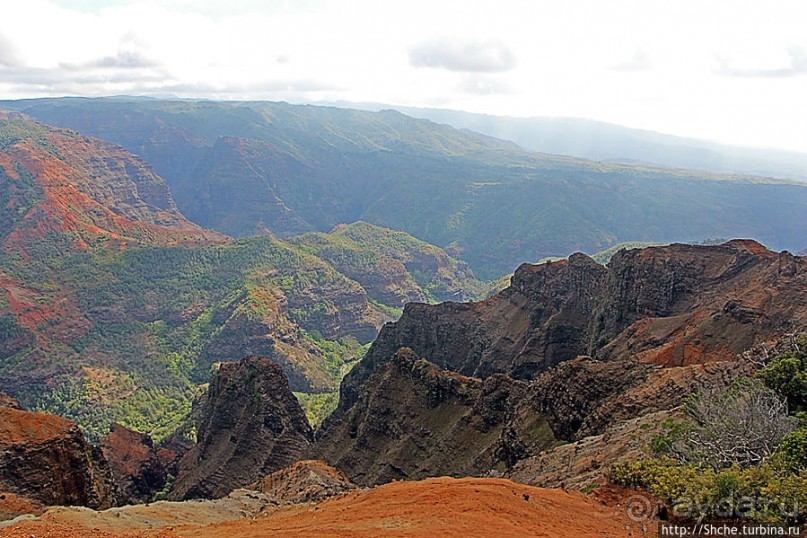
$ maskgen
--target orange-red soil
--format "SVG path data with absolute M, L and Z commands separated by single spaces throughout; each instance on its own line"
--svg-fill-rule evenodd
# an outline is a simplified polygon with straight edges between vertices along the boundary
M 641 536 L 655 536 L 656 523 L 651 520 L 637 523 L 628 517 L 627 502 L 611 499 L 609 505 L 598 502 L 596 496 L 556 489 L 541 489 L 501 479 L 453 478 L 437 478 L 416 482 L 395 482 L 369 490 L 355 491 L 316 505 L 300 505 L 267 512 L 254 519 L 241 519 L 202 527 L 186 526 L 125 533 L 40 522 L 22 522 L 0 531 L 0 536 L 13 538 L 46 537 L 62 538 L 139 536 L 143 537 L 180 538 L 347 537 L 410 537 L 414 538 L 473 537 L 521 538 L 526 537 L 591 538 Z
M 0 407 L 0 444 L 5 446 L 20 445 L 28 445 L 34 443 L 39 443 L 68 437 L 72 430 L 76 428 L 75 423 L 55 415 L 22 411 L 6 407 Z

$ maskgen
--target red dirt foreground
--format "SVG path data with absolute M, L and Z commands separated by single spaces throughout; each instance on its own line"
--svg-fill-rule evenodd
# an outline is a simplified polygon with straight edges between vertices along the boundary
M 113 532 L 107 529 L 70 526 L 34 521 L 22 522 L 0 530 L 0 536 L 17 538 L 46 537 L 120 537 L 203 538 L 324 537 L 410 537 L 425 538 L 448 537 L 550 537 L 567 538 L 654 536 L 656 523 L 650 520 L 643 523 L 631 520 L 623 503 L 607 506 L 584 494 L 556 489 L 541 489 L 501 479 L 453 478 L 435 478 L 417 482 L 396 482 L 371 489 L 355 491 L 314 505 L 301 505 L 269 511 L 256 518 L 231 521 L 202 527 L 188 526 L 126 532 Z

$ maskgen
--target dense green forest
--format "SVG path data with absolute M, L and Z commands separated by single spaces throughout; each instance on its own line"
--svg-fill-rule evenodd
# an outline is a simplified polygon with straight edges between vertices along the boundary
M 73 325 L 89 325 L 67 339 L 49 334 L 47 326 L 24 347 L 0 359 L 0 379 L 28 405 L 79 420 L 92 435 L 102 434 L 112 421 L 160 436 L 168 433 L 187 410 L 196 385 L 207 381 L 213 362 L 238 359 L 247 354 L 265 354 L 283 365 L 295 390 L 316 393 L 335 391 L 348 363 L 357 359 L 382 322 L 391 319 L 402 305 L 389 295 L 372 296 L 373 286 L 365 287 L 336 270 L 339 260 L 372 260 L 361 279 L 383 274 L 383 266 L 394 262 L 370 245 L 346 244 L 342 255 L 337 247 L 344 239 L 337 237 L 327 253 L 333 265 L 295 244 L 265 237 L 236 240 L 225 246 L 193 247 L 137 247 L 123 250 L 70 251 L 64 237 L 55 236 L 31 246 L 28 261 L 0 257 L 0 270 L 38 294 L 37 300 L 47 306 L 63 300 L 65 290 L 70 290 L 67 298 L 75 308 Z M 471 273 L 446 273 L 424 277 L 428 267 L 416 277 L 405 271 L 400 282 L 390 279 L 390 286 L 427 300 L 441 293 L 471 293 L 479 286 Z M 0 330 L 8 337 L 25 333 L 14 316 L 4 313 Z M 438 283 L 426 291 L 418 285 L 417 279 L 430 283 L 444 277 L 448 284 L 467 283 L 470 289 L 440 287 Z M 43 371 L 51 373 L 45 391 L 36 381 Z M 58 312 L 45 323 L 51 327 L 65 321 Z M 457 267 L 458 263 L 435 249 L 434 254 Z M 377 235 L 385 237 L 393 232 L 376 229 Z M 22 378 L 34 383 L 17 385 Z M 312 238 L 301 238 L 298 242 L 303 245 Z

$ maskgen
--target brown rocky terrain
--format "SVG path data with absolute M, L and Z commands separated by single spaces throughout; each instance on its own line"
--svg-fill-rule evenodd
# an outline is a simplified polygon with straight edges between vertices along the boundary
M 213 500 L 176 502 L 162 501 L 147 504 L 127 505 L 98 511 L 82 507 L 73 507 L 57 506 L 48 508 L 39 514 L 35 520 L 49 527 L 54 525 L 64 528 L 70 528 L 79 535 L 94 530 L 101 532 L 142 532 L 151 529 L 165 529 L 176 526 L 187 525 L 202 526 L 220 522 L 247 518 L 251 519 L 266 510 L 275 508 L 278 504 L 266 495 L 251 490 L 239 489 L 225 497 Z M 4 524 L 0 523 L 0 536 L 3 536 L 3 528 Z M 6 521 L 5 526 L 9 527 L 14 524 Z
M 26 497 L 22 497 L 13 493 L 7 492 L 0 492 L 0 526 L 4 521 L 9 521 L 21 516 L 34 516 L 43 514 L 47 507 L 40 502 Z
M 520 267 L 508 288 L 483 302 L 408 305 L 401 320 L 385 327 L 367 355 L 343 381 L 339 407 L 318 432 L 317 454 L 362 485 L 440 475 L 481 476 L 491 472 L 526 478 L 524 474 L 509 475 L 522 459 L 532 461 L 530 482 L 543 486 L 579 481 L 574 472 L 589 480 L 601 475 L 581 471 L 608 466 L 619 453 L 609 449 L 597 456 L 607 431 L 612 444 L 630 452 L 636 424 L 644 415 L 671 412 L 689 395 L 730 385 L 738 377 L 752 375 L 757 363 L 741 356 L 742 351 L 807 323 L 807 260 L 784 253 L 776 254 L 751 241 L 735 241 L 712 247 L 677 245 L 619 252 L 606 268 L 583 255 L 574 255 L 567 261 Z M 546 452 L 563 441 L 582 444 Z
M 758 344 L 786 334 L 803 330 L 807 325 L 807 259 L 786 252 L 776 253 L 751 240 L 734 240 L 721 245 L 709 247 L 674 245 L 618 253 L 608 266 L 617 282 L 632 282 L 633 286 L 620 289 L 605 312 L 605 319 L 614 319 L 617 335 L 595 355 L 607 359 L 631 354 L 643 361 L 669 366 L 687 365 L 733 359 L 738 354 Z M 623 330 L 619 319 L 630 322 Z
M 22 515 L 29 514 L 40 514 L 44 512 L 47 507 L 41 502 L 28 497 L 24 497 L 5 490 L 9 487 L 0 485 L 0 521 L 9 520 Z M 0 408 L 8 408 L 13 410 L 22 411 L 21 407 L 17 401 L 9 395 L 0 392 Z M 16 487 L 12 483 L 12 488 Z
M 402 349 L 386 364 L 374 373 L 364 386 L 357 402 L 338 423 L 334 423 L 317 440 L 315 454 L 346 473 L 355 482 L 362 485 L 375 485 L 401 479 L 413 480 L 433 476 L 477 476 L 495 468 L 504 468 L 525 455 L 554 446 L 555 439 L 543 416 L 522 405 L 527 396 L 527 384 L 500 374 L 481 380 L 442 370 L 428 361 L 420 359 L 410 350 Z
M 291 392 L 287 378 L 279 366 L 268 359 L 252 356 L 235 363 L 222 363 L 213 376 L 201 409 L 201 419 L 197 427 L 197 445 L 186 454 L 180 462 L 178 476 L 169 497 L 174 500 L 223 497 L 234 489 L 248 485 L 303 458 L 313 440 L 313 432 L 297 400 Z
M 578 441 L 561 445 L 518 461 L 509 469 L 500 475 L 515 481 L 540 487 L 559 488 L 578 490 L 597 484 L 607 484 L 608 472 L 613 464 L 635 459 L 646 455 L 647 447 L 653 437 L 661 433 L 663 422 L 672 417 L 678 417 L 676 411 L 659 411 L 609 425 L 603 433 L 585 437 Z
M 23 411 L 9 407 L 0 406 L 0 490 L 49 505 L 76 505 L 100 508 L 112 506 L 115 501 L 115 492 L 110 470 L 100 450 L 88 444 L 78 426 L 73 422 L 57 416 Z
M 345 475 L 319 461 L 301 461 L 264 478 L 245 489 L 237 489 L 226 496 L 216 500 L 174 502 L 168 501 L 123 506 L 97 511 L 81 507 L 69 507 L 61 506 L 46 508 L 30 504 L 7 493 L 6 499 L 0 499 L 0 510 L 8 508 L 9 519 L 23 513 L 29 515 L 22 519 L 31 520 L 33 515 L 41 516 L 36 519 L 46 525 L 88 530 L 93 529 L 105 532 L 145 531 L 182 525 L 202 526 L 225 521 L 254 518 L 282 506 L 318 503 L 332 497 L 344 494 L 357 488 Z M 14 522 L 0 522 L 0 536 L 4 527 L 14 525 Z
M 728 386 L 737 378 L 754 370 L 747 362 L 721 362 L 681 367 L 666 367 L 643 363 L 634 358 L 606 361 L 583 357 L 562 363 L 531 381 L 516 380 L 499 373 L 483 379 L 465 377 L 439 368 L 405 348 L 372 374 L 363 386 L 356 403 L 337 420 L 331 419 L 319 433 L 314 454 L 347 473 L 353 481 L 363 485 L 374 485 L 400 479 L 419 479 L 431 476 L 485 476 L 490 473 L 514 477 L 538 486 L 580 485 L 603 480 L 606 469 L 620 458 L 636 454 L 649 438 L 655 419 L 668 415 L 689 396 L 700 391 Z
M 0 392 L 0 407 L 6 407 L 14 409 L 20 410 L 22 409 L 19 403 L 16 399 L 5 393 Z
M 634 358 L 606 361 L 582 357 L 561 364 L 537 377 L 529 386 L 531 406 L 546 417 L 551 429 L 560 440 L 573 441 L 589 436 L 601 434 L 611 425 L 647 414 L 676 408 L 690 395 L 707 390 L 730 385 L 738 377 L 751 374 L 754 367 L 743 361 L 719 362 L 679 367 L 661 367 L 640 362 Z
M 353 538 L 387 536 L 404 538 L 461 537 L 506 537 L 542 536 L 550 538 L 614 538 L 656 536 L 657 523 L 653 520 L 629 515 L 628 508 L 640 501 L 629 494 L 616 490 L 588 495 L 556 489 L 542 489 L 502 479 L 453 478 L 434 478 L 418 482 L 400 481 L 367 490 L 357 490 L 314 505 L 296 505 L 208 524 L 203 515 L 204 506 L 219 504 L 226 500 L 177 503 L 158 503 L 148 506 L 117 509 L 122 517 L 100 518 L 97 512 L 88 511 L 50 512 L 37 521 L 22 521 L 0 530 L 0 536 L 7 538 L 49 537 L 54 538 L 102 537 L 219 538 L 244 537 L 338 537 Z M 187 509 L 195 510 L 199 521 L 190 524 L 184 521 L 183 511 Z M 134 509 L 140 512 L 137 521 L 127 516 L 125 511 Z M 151 531 L 145 523 L 151 515 Z M 172 518 L 168 510 L 174 510 L 178 516 Z
M 122 504 L 132 504 L 152 501 L 156 493 L 165 488 L 168 472 L 165 460 L 149 435 L 130 430 L 118 424 L 114 424 L 110 432 L 98 442 L 104 456 L 109 464 L 113 479 L 118 490 L 118 501 Z
M 319 502 L 332 497 L 358 488 L 346 475 L 321 461 L 313 460 L 302 460 L 263 478 L 254 484 L 249 485 L 246 489 L 257 491 L 265 495 L 272 501 L 280 505 L 311 503 Z
M 558 364 L 582 355 L 608 360 L 631 357 L 666 366 L 680 366 L 728 360 L 757 343 L 807 327 L 807 259 L 784 252 L 776 253 L 751 240 L 737 240 L 716 246 L 671 245 L 618 252 L 606 267 L 581 254 L 573 254 L 570 259 L 537 265 L 523 264 L 513 275 L 510 286 L 486 300 L 474 303 L 408 304 L 400 320 L 384 327 L 364 360 L 342 382 L 339 413 L 346 411 L 356 400 L 361 386 L 375 368 L 390 360 L 399 347 L 407 347 L 441 367 L 469 376 L 486 377 L 496 372 L 527 380 Z

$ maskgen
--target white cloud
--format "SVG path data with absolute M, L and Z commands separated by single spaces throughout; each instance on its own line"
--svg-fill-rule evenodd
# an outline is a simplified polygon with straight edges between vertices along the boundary
M 501 95 L 514 93 L 513 89 L 507 84 L 503 82 L 498 78 L 491 76 L 474 74 L 465 76 L 457 86 L 457 90 L 462 92 L 479 95 Z
M 244 99 L 371 101 L 412 106 L 439 106 L 493 114 L 579 116 L 690 136 L 706 137 L 729 142 L 807 149 L 802 127 L 807 121 L 803 98 L 807 88 L 807 38 L 802 22 L 807 19 L 807 5 L 801 0 L 754 2 L 747 0 L 611 0 L 507 0 L 457 0 L 394 2 L 390 0 L 212 0 L 196 2 L 192 0 L 30 0 L 5 3 L 0 21 L 0 98 L 74 94 L 82 95 L 174 93 L 179 96 Z
M 720 65 L 719 73 L 725 75 L 739 77 L 750 77 L 773 78 L 788 77 L 800 75 L 807 75 L 807 49 L 799 46 L 790 45 L 787 49 L 787 60 L 781 62 L 779 67 L 762 66 L 752 67 L 736 67 L 731 60 L 723 57 L 718 58 Z
M 136 51 L 120 51 L 113 55 L 106 56 L 78 64 L 66 63 L 59 64 L 60 68 L 70 71 L 79 71 L 89 69 L 139 69 L 157 67 L 161 66 L 160 62 L 151 59 Z
M 625 62 L 615 65 L 612 69 L 619 71 L 644 71 L 652 69 L 652 62 L 650 58 L 643 50 L 637 49 L 631 59 Z
M 19 61 L 16 50 L 16 48 L 12 41 L 0 34 L 0 66 L 12 67 L 16 65 Z
M 516 57 L 505 44 L 497 40 L 480 40 L 465 38 L 433 38 L 409 48 L 409 58 L 412 65 L 418 67 L 424 67 L 443 68 L 451 71 L 468 72 L 480 72 L 495 73 L 508 71 L 514 68 L 516 64 Z

